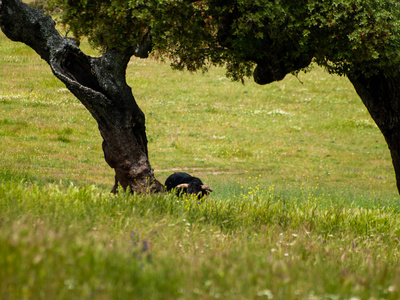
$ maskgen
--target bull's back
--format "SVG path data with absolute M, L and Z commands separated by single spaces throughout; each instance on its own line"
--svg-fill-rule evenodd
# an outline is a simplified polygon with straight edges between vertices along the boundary
M 173 189 L 180 184 L 185 183 L 189 183 L 192 179 L 193 177 L 189 174 L 182 172 L 177 172 L 172 174 L 166 179 L 165 184 L 167 191 L 169 191 Z

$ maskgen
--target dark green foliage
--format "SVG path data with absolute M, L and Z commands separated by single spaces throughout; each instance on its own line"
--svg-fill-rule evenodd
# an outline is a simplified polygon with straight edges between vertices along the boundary
M 49 2 L 49 8 L 59 7 L 62 11 L 61 17 L 64 24 L 68 24 L 69 30 L 73 32 L 76 37 L 87 36 L 94 47 L 120 48 L 124 48 L 132 46 L 138 42 L 147 33 L 149 16 L 146 9 L 141 3 L 142 1 L 116 1 L 88 0 L 55 0 Z
M 251 75 L 255 64 L 259 65 L 261 74 L 266 70 L 272 70 L 273 75 L 271 80 L 281 80 L 287 73 L 295 72 L 308 66 L 313 58 L 332 73 L 345 74 L 353 67 L 367 74 L 374 73 L 381 69 L 391 75 L 399 61 L 399 26 L 400 6 L 398 0 L 331 0 L 327 1 L 301 0 L 284 0 L 280 1 L 262 0 L 242 0 L 228 1 L 222 0 L 188 1 L 183 0 L 153 1 L 132 0 L 127 1 L 71 0 L 51 0 L 52 4 L 62 9 L 62 20 L 77 37 L 88 36 L 90 41 L 94 46 L 104 48 L 124 48 L 134 46 L 150 31 L 154 50 L 160 55 L 171 59 L 173 67 L 180 69 L 186 68 L 190 70 L 206 69 L 209 64 L 224 65 L 232 78 L 238 79 Z
M 332 73 L 344 74 L 349 72 L 350 68 L 354 67 L 366 73 L 375 73 L 377 69 L 391 72 L 399 63 L 399 26 L 400 6 L 398 1 L 386 0 L 373 0 L 369 1 L 359 0 L 335 0 L 328 3 L 322 1 L 314 2 L 308 5 L 309 14 L 306 24 L 310 29 L 315 46 L 317 62 L 327 67 Z

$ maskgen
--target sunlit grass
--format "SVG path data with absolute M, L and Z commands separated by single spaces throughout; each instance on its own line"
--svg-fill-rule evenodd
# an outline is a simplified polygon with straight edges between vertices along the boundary
M 344 78 L 329 75 L 320 69 L 299 76 L 302 82 L 290 75 L 285 80 L 265 86 L 259 86 L 249 80 L 243 85 L 227 80 L 222 69 L 214 69 L 204 74 L 194 74 L 171 71 L 167 64 L 161 64 L 150 59 L 132 59 L 127 70 L 127 79 L 140 106 L 146 112 L 150 159 L 158 177 L 163 180 L 175 169 L 184 169 L 201 175 L 207 181 L 215 185 L 220 182 L 233 183 L 246 177 L 244 171 L 248 171 L 252 175 L 261 174 L 267 185 L 273 183 L 279 190 L 284 189 L 307 173 L 312 179 L 317 177 L 321 187 L 335 191 L 351 190 L 360 193 L 372 190 L 384 197 L 396 195 L 395 181 L 389 153 L 385 141 L 348 81 Z M 101 148 L 101 139 L 95 122 L 87 111 L 52 74 L 48 66 L 28 47 L 12 42 L 1 36 L 0 59 L 0 80 L 1 138 L 0 152 L 4 158 L 0 163 L 16 165 L 15 169 L 33 175 L 41 174 L 43 180 L 65 179 L 69 182 L 96 183 L 112 186 L 113 172 L 105 163 Z M 49 157 L 52 151 L 59 152 L 51 157 L 47 165 L 43 157 Z M 25 164 L 27 153 L 31 160 Z M 94 166 L 89 175 L 85 173 Z

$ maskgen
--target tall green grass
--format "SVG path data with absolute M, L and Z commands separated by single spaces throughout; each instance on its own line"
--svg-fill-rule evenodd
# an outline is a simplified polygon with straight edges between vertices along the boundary
M 342 205 L 320 208 L 317 201 L 300 202 L 289 199 L 269 197 L 258 198 L 253 201 L 205 201 L 201 203 L 195 198 L 177 198 L 173 195 L 139 196 L 122 193 L 115 197 L 93 186 L 61 188 L 57 185 L 38 187 L 15 183 L 0 185 L 1 204 L 0 261 L 1 299 L 55 299 L 88 298 L 103 299 L 216 298 L 245 299 L 261 297 L 282 299 L 379 298 L 398 299 L 399 245 L 399 214 L 389 207 L 367 209 Z
M 321 68 L 300 76 L 301 83 L 294 76 L 261 88 L 250 81 L 243 85 L 226 80 L 223 69 L 213 69 L 207 74 L 190 74 L 171 71 L 167 65 L 151 60 L 132 59 L 127 72 L 127 78 L 137 101 L 146 113 L 150 158 L 158 178 L 162 181 L 175 170 L 184 170 L 199 177 L 215 191 L 202 202 L 196 198 L 178 198 L 173 195 L 134 195 L 122 192 L 118 195 L 110 195 L 109 191 L 113 183 L 113 171 L 106 165 L 101 148 L 101 139 L 94 121 L 86 110 L 53 76 L 47 65 L 26 46 L 12 42 L 0 34 L 0 299 L 399 299 L 399 215 L 398 198 L 390 156 L 383 138 L 346 79 L 328 75 Z

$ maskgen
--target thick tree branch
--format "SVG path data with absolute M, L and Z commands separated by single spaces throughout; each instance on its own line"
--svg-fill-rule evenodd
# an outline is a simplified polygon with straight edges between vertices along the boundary
M 43 12 L 30 7 L 19 0 L 0 0 L 0 25 L 3 32 L 12 40 L 24 43 L 34 49 L 50 66 L 53 72 L 82 103 L 89 111 L 97 122 L 103 140 L 103 148 L 106 161 L 116 172 L 114 190 L 115 192 L 120 184 L 124 188 L 130 187 L 132 191 L 142 192 L 148 189 L 155 191 L 160 191 L 164 188 L 155 178 L 148 159 L 147 141 L 145 129 L 145 115 L 138 106 L 132 94 L 131 88 L 127 85 L 125 75 L 127 66 L 132 55 L 146 57 L 151 48 L 151 41 L 148 35 L 137 45 L 124 50 L 108 49 L 103 56 L 95 58 L 85 55 L 71 39 L 62 37 L 55 28 L 55 23 L 49 16 L 45 16 Z
M 26 44 L 36 51 L 46 62 L 50 63 L 51 52 L 63 46 L 68 41 L 62 38 L 55 28 L 55 23 L 50 17 L 45 15 L 40 11 L 32 8 L 18 0 L 1 0 L 0 5 L 0 25 L 2 30 L 7 37 L 12 40 L 22 42 Z

